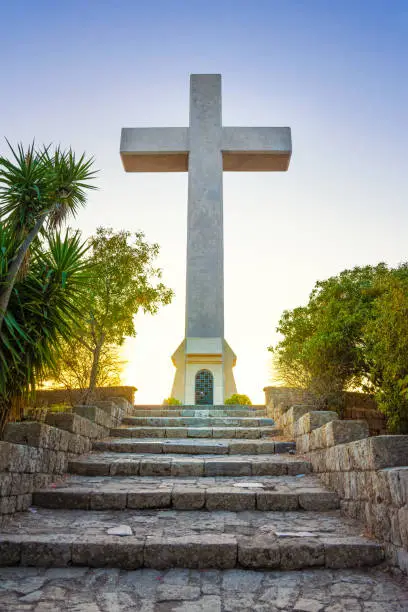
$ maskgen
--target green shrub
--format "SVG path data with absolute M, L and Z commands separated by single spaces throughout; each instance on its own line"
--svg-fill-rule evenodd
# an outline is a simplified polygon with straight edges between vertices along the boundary
M 181 402 L 177 399 L 173 397 L 170 397 L 165 399 L 164 398 L 163 405 L 181 405 Z
M 225 400 L 225 405 L 252 405 L 252 403 L 248 396 L 244 394 L 240 394 L 236 393 L 229 398 Z

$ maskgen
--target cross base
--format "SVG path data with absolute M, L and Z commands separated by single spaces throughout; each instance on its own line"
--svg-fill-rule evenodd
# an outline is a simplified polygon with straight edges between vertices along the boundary
M 224 338 L 185 338 L 172 356 L 173 363 L 176 367 L 176 371 L 171 396 L 177 399 L 184 405 L 223 405 L 226 399 L 237 392 L 233 371 L 236 361 L 236 356 Z

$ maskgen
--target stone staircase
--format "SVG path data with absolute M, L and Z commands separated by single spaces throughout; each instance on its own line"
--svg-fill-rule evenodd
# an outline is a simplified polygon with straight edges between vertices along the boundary
M 83 565 L 91 567 L 115 567 L 130 570 L 146 567 L 160 570 L 173 567 L 227 569 L 237 567 L 255 569 L 347 568 L 376 565 L 383 560 L 383 550 L 379 544 L 362 536 L 360 524 L 340 517 L 338 496 L 324 488 L 306 460 L 296 456 L 293 442 L 282 439 L 281 433 L 267 417 L 265 407 L 211 407 L 207 408 L 170 406 L 157 408 L 136 407 L 132 416 L 124 417 L 121 425 L 112 429 L 110 438 L 94 442 L 91 454 L 70 460 L 68 477 L 34 493 L 34 507 L 0 532 L 1 543 L 13 563 L 34 566 L 52 566 Z

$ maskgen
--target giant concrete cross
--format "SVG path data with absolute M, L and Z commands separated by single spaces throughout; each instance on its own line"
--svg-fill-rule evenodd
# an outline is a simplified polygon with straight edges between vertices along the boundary
M 177 368 L 172 395 L 185 404 L 206 403 L 223 404 L 225 399 L 236 390 L 232 369 L 237 359 L 224 338 L 223 208 L 222 171 L 284 171 L 288 169 L 291 153 L 291 133 L 289 127 L 223 127 L 221 119 L 221 74 L 193 74 L 190 78 L 190 127 L 163 128 L 122 128 L 120 149 L 123 166 L 127 172 L 188 172 L 187 270 L 185 338 L 174 354 L 173 361 Z

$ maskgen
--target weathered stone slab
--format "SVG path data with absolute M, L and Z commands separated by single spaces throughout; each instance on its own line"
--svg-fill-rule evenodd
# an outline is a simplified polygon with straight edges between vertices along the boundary
M 143 556 L 145 539 L 131 536 L 123 538 L 108 535 L 100 536 L 93 535 L 88 537 L 86 536 L 74 542 L 72 546 L 72 561 L 73 565 L 81 565 L 98 568 L 107 567 L 115 567 L 128 570 L 134 570 L 143 567 Z
M 322 442 L 322 446 L 329 447 L 350 442 L 361 439 L 368 438 L 369 434 L 368 422 L 355 420 L 351 421 L 343 420 L 337 420 L 326 424 L 322 429 L 324 432 Z
M 156 461 L 146 458 L 140 460 L 140 476 L 171 476 L 171 459 L 165 460 Z
M 254 510 L 256 502 L 255 492 L 252 490 L 242 490 L 238 488 L 234 489 L 233 487 L 210 487 L 206 489 L 206 508 L 210 511 L 222 510 L 237 511 Z
M 252 472 L 252 467 L 250 462 L 245 460 L 239 459 L 226 458 L 224 459 L 221 458 L 217 459 L 209 459 L 205 460 L 205 470 L 204 472 L 206 476 L 249 476 Z
M 108 429 L 113 425 L 113 420 L 110 414 L 100 408 L 96 406 L 84 405 L 77 405 L 72 408 L 72 411 L 82 417 L 92 421 L 99 425 L 104 427 Z
M 348 539 L 324 538 L 325 562 L 326 567 L 336 569 L 369 566 L 377 565 L 383 561 L 384 557 L 384 549 L 377 543 L 372 541 L 353 538 Z
M 351 469 L 360 470 L 376 470 L 388 467 L 393 467 L 406 466 L 408 454 L 408 435 L 387 435 L 372 437 L 351 443 L 346 446 L 350 457 Z
M 310 433 L 314 430 L 322 426 L 331 421 L 338 420 L 338 414 L 333 411 L 310 411 L 303 415 L 294 423 L 293 428 L 293 432 L 295 437 Z
M 199 489 L 192 487 L 176 487 L 173 488 L 172 495 L 172 506 L 179 510 L 195 510 L 203 508 L 205 504 L 206 493 L 205 489 Z
M 281 493 L 273 491 L 258 491 L 256 494 L 256 506 L 259 511 L 293 511 L 298 509 L 299 505 L 298 493 Z
M 70 565 L 72 558 L 72 535 L 58 534 L 54 535 L 48 534 L 47 536 L 41 535 L 25 535 L 21 540 L 21 565 L 27 566 L 46 567 L 64 567 Z
M 238 562 L 242 567 L 254 569 L 271 569 L 280 567 L 281 557 L 280 548 L 276 538 L 259 537 L 254 538 L 244 537 L 238 537 Z
M 340 506 L 340 502 L 338 496 L 335 492 L 329 491 L 310 490 L 305 492 L 300 491 L 298 492 L 300 508 L 304 510 L 312 510 L 320 512 L 323 512 L 339 508 Z
M 311 539 L 303 538 L 293 539 L 285 538 L 279 542 L 281 557 L 281 569 L 292 570 L 325 565 L 325 552 L 324 545 L 317 539 Z
M 204 475 L 204 460 L 197 458 L 181 458 L 179 459 L 173 459 L 171 465 L 171 476 L 176 477 L 181 477 L 192 476 L 199 477 Z
M 46 417 L 46 423 L 53 426 L 67 431 L 71 433 L 80 435 L 92 439 L 99 439 L 105 437 L 108 432 L 107 428 L 100 426 L 86 418 L 84 418 L 74 413 L 48 413 Z
M 136 492 L 129 492 L 127 496 L 127 507 L 137 509 L 162 508 L 171 507 L 172 488 L 167 489 L 155 490 L 149 489 L 143 490 L 141 489 Z
M 227 569 L 235 567 L 237 560 L 237 542 L 235 537 L 224 534 L 206 534 L 197 536 L 165 537 L 147 537 L 144 552 L 144 566 L 158 569 L 164 569 L 172 567 L 207 568 Z

